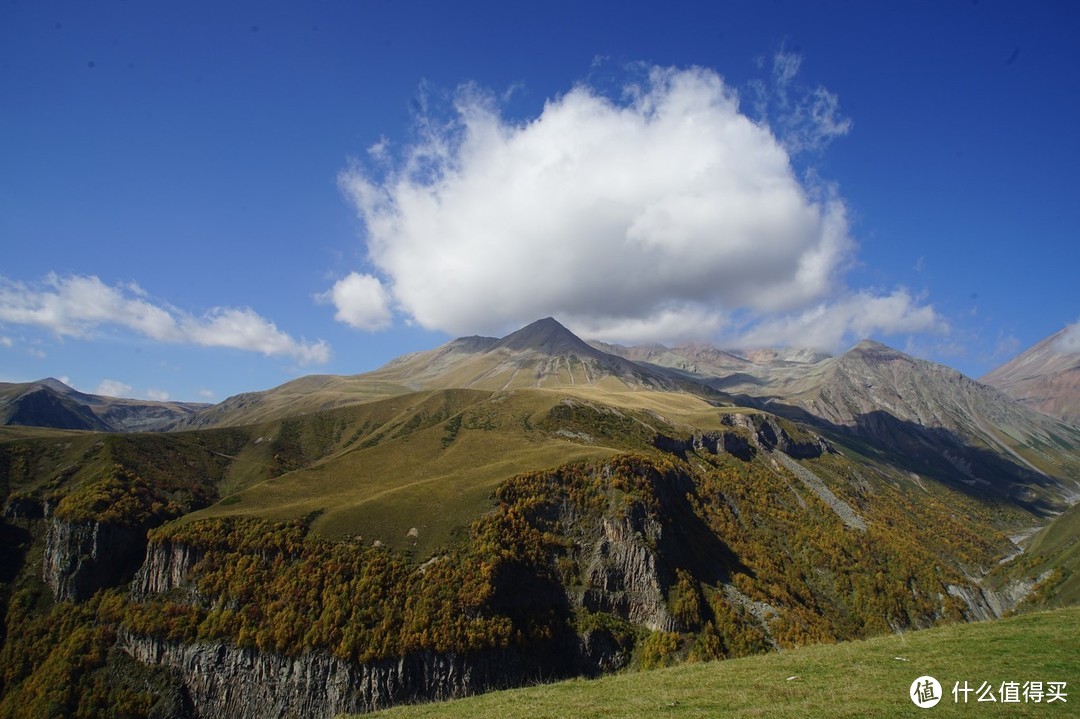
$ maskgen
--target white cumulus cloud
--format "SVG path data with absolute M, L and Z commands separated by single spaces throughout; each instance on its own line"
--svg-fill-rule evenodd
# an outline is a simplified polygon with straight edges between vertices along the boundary
M 43 282 L 32 285 L 0 277 L 0 322 L 38 326 L 48 329 L 60 336 L 86 337 L 102 326 L 121 327 L 157 341 L 192 344 L 211 347 L 225 347 L 258 352 L 268 356 L 289 356 L 304 365 L 329 361 L 330 347 L 323 341 L 310 342 L 295 339 L 249 308 L 214 308 L 200 317 L 169 306 L 153 303 L 140 287 L 134 284 L 111 286 L 92 276 L 49 274 Z
M 249 308 L 215 308 L 201 317 L 183 316 L 178 323 L 183 336 L 189 341 L 199 345 L 234 348 L 258 352 L 268 356 L 281 355 L 295 357 L 302 365 L 323 363 L 329 360 L 330 347 L 323 341 L 311 343 L 299 341 L 278 329 L 274 323 L 262 317 Z
M 522 122 L 504 118 L 494 97 L 467 85 L 458 91 L 452 111 L 442 118 L 424 101 L 414 143 L 394 151 L 384 138 L 371 148 L 368 164 L 355 163 L 338 178 L 364 225 L 367 257 L 374 274 L 351 273 L 318 298 L 337 307 L 336 319 L 361 329 L 380 329 L 392 322 L 393 311 L 424 327 L 454 334 L 499 334 L 544 316 L 554 316 L 581 335 L 619 342 L 661 342 L 718 337 L 746 344 L 810 346 L 835 351 L 852 340 L 873 334 L 948 332 L 948 325 L 934 309 L 903 290 L 876 292 L 847 289 L 842 278 L 855 261 L 856 245 L 850 235 L 846 207 L 838 191 L 809 170 L 800 178 L 791 165 L 794 154 L 822 149 L 852 129 L 834 93 L 799 83 L 800 56 L 782 50 L 773 59 L 771 79 L 751 86 L 758 117 L 752 119 L 741 108 L 738 94 L 710 69 L 653 68 L 616 98 L 583 84 L 547 102 L 539 114 Z
M 390 296 L 378 278 L 372 275 L 353 272 L 335 283 L 331 289 L 316 298 L 321 302 L 332 303 L 336 309 L 335 319 L 358 329 L 373 331 L 383 329 L 391 325 L 392 316 Z
M 405 150 L 395 165 L 355 166 L 342 174 L 341 184 L 355 204 L 366 228 L 368 255 L 395 307 L 424 327 L 455 333 L 496 333 L 551 314 L 596 336 L 613 336 L 636 329 L 641 338 L 680 334 L 692 323 L 706 330 L 719 327 L 726 312 L 740 308 L 761 312 L 792 311 L 829 296 L 853 253 L 844 204 L 835 194 L 802 185 L 791 168 L 788 152 L 768 127 L 741 113 L 737 94 L 712 70 L 654 68 L 645 82 L 626 88 L 625 99 L 614 100 L 583 84 L 547 102 L 539 116 L 520 124 L 502 118 L 493 99 L 469 88 L 460 92 L 449 123 L 421 122 L 421 140 Z M 384 308 L 376 291 L 353 303 L 336 302 L 339 320 L 352 323 L 349 307 L 366 321 L 365 307 Z M 376 277 L 352 274 L 344 283 L 367 277 L 366 286 L 336 285 L 327 295 L 345 294 L 338 289 L 376 290 Z

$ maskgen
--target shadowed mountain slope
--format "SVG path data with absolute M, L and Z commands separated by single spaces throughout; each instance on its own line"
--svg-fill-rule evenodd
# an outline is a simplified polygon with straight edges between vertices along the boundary
M 1021 404 L 995 388 L 973 380 L 944 365 L 917 359 L 879 343 L 866 339 L 835 358 L 798 350 L 730 352 L 696 344 L 672 349 L 655 346 L 624 348 L 610 346 L 613 351 L 725 391 L 740 392 L 743 402 L 810 423 L 833 436 L 847 436 L 920 472 L 930 471 L 945 480 L 969 486 L 973 492 L 1005 493 L 1011 500 L 1029 502 L 1043 512 L 1060 510 L 1080 496 L 1080 479 L 1075 469 L 1080 458 L 1080 430 Z M 1064 484 L 1049 477 L 1064 478 Z
M 151 401 L 110 397 L 82 393 L 53 378 L 28 383 L 0 383 L 0 424 L 114 432 L 137 431 L 158 431 L 171 428 L 208 405 L 196 403 Z

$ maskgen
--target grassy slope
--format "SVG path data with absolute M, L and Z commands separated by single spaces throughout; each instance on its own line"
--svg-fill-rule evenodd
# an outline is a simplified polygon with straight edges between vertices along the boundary
M 940 680 L 945 696 L 926 716 L 1018 716 L 1051 717 L 1075 716 L 1080 694 L 1080 608 L 1074 608 L 1024 615 L 994 622 L 960 625 L 833 645 L 820 645 L 761 656 L 637 673 L 626 673 L 593 681 L 579 680 L 492 693 L 459 701 L 398 708 L 366 716 L 385 719 L 431 717 L 482 719 L 538 719 L 546 717 L 831 717 L 909 717 L 921 712 L 908 698 L 909 687 L 916 678 L 926 673 Z M 953 683 L 966 681 L 977 689 L 985 680 L 993 685 L 996 696 L 1003 681 L 1066 681 L 1067 703 L 975 703 L 975 693 L 967 705 L 953 703 Z
M 1075 505 L 1034 537 L 1027 552 L 1041 561 L 1040 572 L 1049 569 L 1059 569 L 1062 573 L 1062 580 L 1054 589 L 1049 606 L 1060 606 L 1080 603 L 1080 505 Z
M 238 514 L 274 519 L 292 519 L 318 515 L 312 529 L 331 538 L 354 534 L 424 555 L 452 541 L 453 535 L 490 507 L 492 492 L 499 483 L 520 472 L 549 468 L 578 460 L 606 457 L 629 447 L 620 439 L 562 434 L 545 420 L 551 410 L 567 401 L 614 408 L 639 420 L 682 428 L 717 429 L 721 411 L 698 398 L 681 393 L 609 392 L 590 387 L 556 390 L 533 389 L 504 392 L 457 390 L 420 392 L 330 411 L 323 416 L 323 440 L 315 441 L 310 427 L 300 429 L 297 444 L 319 455 L 304 467 L 267 480 L 267 470 L 273 463 L 272 439 L 283 431 L 279 422 L 250 429 L 251 441 L 238 455 L 222 488 L 223 501 L 181 521 Z M 406 537 L 411 528 L 417 528 L 418 537 Z
M 46 438 L 60 438 L 90 433 L 78 430 L 67 430 L 37 427 L 31 427 L 12 425 L 0 425 L 0 442 L 15 440 Z
M 1025 579 L 1031 581 L 1049 572 L 1050 576 L 1021 609 L 1059 607 L 1080 604 L 1080 504 L 1076 504 L 1034 535 L 1028 543 L 1023 554 L 997 569 L 990 579 L 996 584 L 1003 585 L 1012 580 Z

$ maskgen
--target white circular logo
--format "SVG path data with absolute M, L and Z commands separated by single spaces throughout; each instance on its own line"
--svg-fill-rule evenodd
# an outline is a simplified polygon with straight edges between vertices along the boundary
M 915 705 L 921 708 L 930 708 L 936 706 L 942 698 L 942 689 L 940 684 L 933 676 L 925 675 L 918 678 L 912 683 L 909 691 L 909 695 Z

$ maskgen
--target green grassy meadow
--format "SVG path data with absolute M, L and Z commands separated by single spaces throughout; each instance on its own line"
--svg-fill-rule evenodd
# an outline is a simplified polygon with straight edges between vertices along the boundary
M 991 574 L 990 581 L 1003 586 L 1010 580 L 1044 577 L 1039 587 L 1021 608 L 1046 609 L 1080 604 L 1080 503 L 1060 515 L 1032 536 L 1026 546 L 1023 554 L 1000 566 Z
M 493 490 L 510 476 L 576 461 L 605 458 L 634 447 L 634 427 L 642 428 L 641 440 L 655 432 L 644 423 L 672 431 L 719 428 L 721 410 L 690 394 L 637 392 L 600 394 L 586 387 L 570 390 L 529 389 L 498 392 L 478 390 L 440 390 L 414 393 L 297 418 L 288 443 L 284 421 L 244 428 L 252 437 L 236 457 L 221 488 L 222 502 L 184 517 L 182 523 L 215 516 L 242 515 L 273 519 L 314 518 L 311 527 L 319 534 L 333 539 L 356 534 L 397 549 L 411 550 L 422 556 L 454 541 L 454 535 L 491 507 Z M 552 410 L 570 404 L 588 408 L 586 420 L 551 420 Z M 269 470 L 292 454 L 298 467 L 268 478 Z
M 625 673 L 594 680 L 574 680 L 486 694 L 457 701 L 400 707 L 366 716 L 383 719 L 445 718 L 496 719 L 683 717 L 771 717 L 802 719 L 809 717 L 1072 717 L 1080 715 L 1080 607 L 1021 615 L 998 621 L 956 625 L 831 645 L 816 645 L 767 655 L 642 672 Z M 1002 682 L 1066 682 L 1064 701 L 1017 703 L 1001 703 Z M 944 695 L 938 706 L 920 710 L 907 696 L 914 679 L 929 674 L 940 681 Z M 952 691 L 956 682 L 976 689 L 988 681 L 998 702 L 977 702 L 977 692 L 970 693 L 968 704 L 955 702 Z

